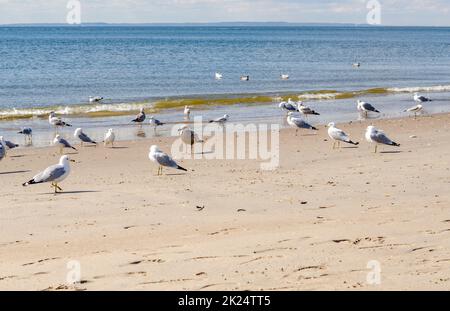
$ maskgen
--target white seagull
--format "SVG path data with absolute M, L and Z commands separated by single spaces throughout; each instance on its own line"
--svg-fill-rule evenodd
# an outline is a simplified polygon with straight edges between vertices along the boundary
M 115 134 L 112 128 L 111 128 L 105 133 L 104 140 L 104 146 L 111 144 L 112 148 L 114 148 Z
M 424 107 L 422 106 L 424 105 L 419 104 L 415 106 L 405 110 L 403 111 L 406 112 L 414 113 L 414 118 L 416 118 L 418 113 L 421 113 L 422 112 Z
M 298 110 L 297 105 L 289 98 L 288 102 L 284 102 L 284 101 L 279 104 L 279 108 L 286 111 L 287 112 L 297 112 Z
M 379 144 L 399 147 L 400 145 L 388 138 L 383 131 L 379 130 L 373 126 L 368 126 L 365 135 L 366 140 L 370 143 L 374 143 L 375 145 L 375 153 L 377 152 L 377 148 Z
M 9 149 L 13 149 L 19 147 L 19 145 L 7 140 L 6 139 L 5 141 L 3 136 L 0 136 L 0 140 L 3 140 L 3 143 L 7 150 Z
M 78 150 L 70 144 L 67 140 L 63 138 L 58 134 L 57 134 L 54 139 L 53 142 L 54 145 L 59 148 L 61 156 L 63 153 L 63 149 L 66 148 L 70 148 L 76 151 Z
M 51 111 L 53 112 L 50 112 L 48 120 L 50 125 L 53 125 L 55 128 L 55 132 L 58 127 L 64 127 L 66 126 L 69 127 L 73 126 L 63 121 L 62 120 L 61 118 L 56 116 L 55 112 Z
M 100 96 L 89 96 L 89 101 L 90 103 L 94 103 L 102 101 L 104 98 Z
M 281 74 L 280 76 L 281 80 L 289 80 L 289 78 L 290 78 L 288 74 Z
M 190 115 L 190 107 L 186 105 L 184 108 L 184 114 L 185 118 L 189 119 Z
M 244 75 L 246 76 L 241 76 L 240 79 L 242 81 L 249 81 L 250 80 L 250 76 L 248 75 Z
M 158 171 L 157 176 L 162 175 L 163 166 L 164 167 L 168 167 L 177 169 L 185 171 L 187 171 L 186 169 L 180 166 L 167 154 L 161 151 L 156 145 L 152 145 L 150 148 L 149 157 L 150 160 L 158 164 Z
M 334 122 L 330 122 L 328 125 L 328 134 L 330 138 L 334 141 L 333 145 L 333 149 L 335 149 L 336 142 L 337 144 L 339 149 L 340 147 L 340 142 L 343 142 L 351 144 L 356 146 L 360 143 L 358 142 L 353 142 L 348 136 L 345 132 L 337 128 L 336 127 Z
M 67 178 L 70 173 L 70 168 L 69 161 L 74 162 L 76 161 L 69 159 L 68 155 L 63 155 L 60 159 L 59 163 L 55 165 L 49 167 L 35 176 L 27 182 L 23 183 L 24 187 L 29 185 L 36 184 L 51 182 L 51 187 L 54 188 L 55 194 L 58 193 L 58 190 L 63 191 L 57 184 L 61 182 Z
M 424 96 L 420 95 L 418 94 L 420 93 L 414 93 L 414 101 L 421 103 L 426 102 L 432 101 L 432 100 Z
M 222 124 L 228 121 L 229 117 L 228 113 L 223 116 L 209 121 L 209 123 L 220 123 Z
M 293 112 L 289 112 L 287 118 L 287 123 L 292 127 L 296 128 L 296 137 L 299 129 L 308 129 L 317 131 L 318 129 L 304 121 L 304 120 L 298 117 L 294 117 L 293 114 Z
M 309 115 L 321 115 L 309 107 L 304 105 L 302 101 L 299 101 L 297 104 L 297 108 L 299 112 L 307 117 Z
M 223 76 L 221 73 L 216 72 L 215 75 L 215 79 L 218 80 L 222 80 Z
M 191 148 L 191 155 L 193 152 L 193 147 L 195 143 L 203 143 L 204 141 L 199 139 L 198 135 L 186 125 L 185 125 L 177 131 L 179 131 L 179 134 L 183 143 L 190 146 Z
M 154 127 L 154 131 L 156 132 L 156 128 L 159 126 L 163 126 L 165 123 L 162 122 L 157 119 L 153 116 L 152 115 L 149 119 L 150 121 L 149 125 Z
M 77 138 L 81 141 L 81 146 L 83 146 L 83 143 L 88 143 L 97 145 L 97 142 L 96 142 L 89 137 L 89 136 L 85 134 L 81 128 L 77 128 L 74 133 L 74 137 Z
M 368 112 L 371 112 L 380 113 L 376 108 L 369 103 L 359 100 L 357 102 L 357 107 L 358 111 L 359 111 L 365 114 L 366 118 L 368 116 Z

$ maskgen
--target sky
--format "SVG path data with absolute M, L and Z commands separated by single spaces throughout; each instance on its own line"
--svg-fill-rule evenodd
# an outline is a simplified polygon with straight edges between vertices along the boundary
M 367 16 L 370 10 L 366 7 L 369 0 L 317 0 L 313 1 L 298 0 L 129 0 L 70 0 L 81 2 L 81 23 L 102 22 L 111 23 L 179 23 L 232 22 L 284 22 L 307 23 L 367 23 Z M 381 25 L 438 26 L 450 26 L 450 0 L 370 0 L 379 2 L 381 6 Z M 0 24 L 31 23 L 65 23 L 69 10 L 67 6 L 69 0 L 0 0 Z

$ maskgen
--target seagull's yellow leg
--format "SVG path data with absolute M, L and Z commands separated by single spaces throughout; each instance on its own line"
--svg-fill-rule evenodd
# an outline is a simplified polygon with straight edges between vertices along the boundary
M 333 144 L 333 150 L 334 150 L 336 145 L 336 141 L 334 141 Z
M 341 147 L 341 142 L 340 141 L 336 142 L 338 143 L 338 149 L 342 148 Z
M 375 148 L 374 154 L 375 153 L 377 153 L 377 149 L 378 145 L 376 143 Z
M 63 191 L 63 189 L 59 187 L 57 183 L 55 183 L 55 186 L 58 190 Z

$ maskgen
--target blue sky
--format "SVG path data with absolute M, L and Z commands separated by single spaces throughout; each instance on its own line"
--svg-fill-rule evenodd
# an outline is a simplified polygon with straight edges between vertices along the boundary
M 270 21 L 336 23 L 365 23 L 368 10 L 366 6 L 368 0 L 318 0 L 314 1 L 298 0 L 146 0 L 80 0 L 82 8 L 81 22 L 136 23 L 185 22 L 256 21 Z M 380 0 L 382 12 L 382 25 L 409 25 L 450 26 L 450 0 Z M 68 0 L 0 0 L 0 24 L 17 23 L 63 23 L 66 19 Z

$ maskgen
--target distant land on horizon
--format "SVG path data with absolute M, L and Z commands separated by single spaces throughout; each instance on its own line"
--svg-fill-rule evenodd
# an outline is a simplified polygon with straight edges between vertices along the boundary
M 199 23 L 182 23 L 184 22 L 176 23 L 106 23 L 100 22 L 90 23 L 86 22 L 86 23 L 77 24 L 57 23 L 24 23 L 4 24 L 0 24 L 0 27 L 5 26 L 39 27 L 40 26 L 57 26 L 61 27 L 65 26 L 69 27 L 96 26 L 106 26 L 104 27 L 113 26 L 226 26 L 230 27 L 249 26 L 270 26 L 274 27 L 299 26 L 313 26 L 334 27 L 338 26 L 345 27 L 376 27 L 377 25 L 350 23 L 303 23 L 281 22 L 221 22 Z M 423 27 L 421 26 L 392 26 L 395 27 Z M 390 26 L 390 25 L 380 25 L 377 27 Z

